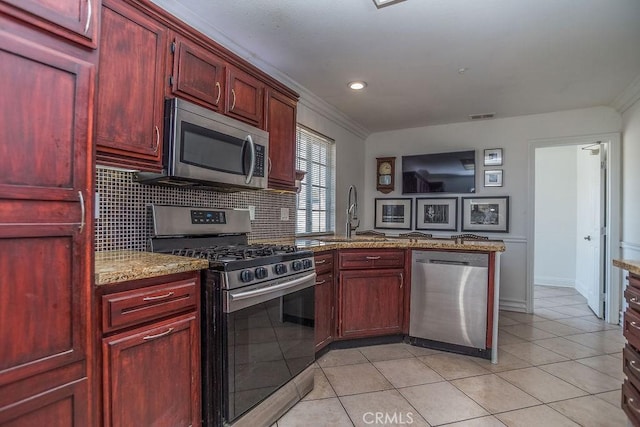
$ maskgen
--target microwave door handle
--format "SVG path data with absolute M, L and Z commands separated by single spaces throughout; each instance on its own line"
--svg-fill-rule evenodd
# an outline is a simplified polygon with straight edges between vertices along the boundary
M 245 181 L 246 185 L 250 183 L 253 177 L 255 166 L 256 156 L 255 149 L 255 145 L 252 139 L 251 135 L 247 135 L 246 140 L 245 138 L 245 143 L 247 142 L 249 143 L 250 151 L 250 166 Z

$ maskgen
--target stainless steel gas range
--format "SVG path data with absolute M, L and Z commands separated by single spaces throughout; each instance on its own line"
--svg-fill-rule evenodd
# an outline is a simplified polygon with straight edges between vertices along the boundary
M 251 412 L 260 412 L 259 419 L 265 422 L 280 415 L 301 397 L 300 389 L 311 390 L 313 383 L 300 386 L 300 380 L 296 381 L 297 390 L 292 393 L 285 388 L 293 379 L 314 362 L 314 299 L 315 269 L 312 252 L 299 250 L 295 246 L 247 244 L 247 235 L 251 228 L 248 212 L 223 209 L 151 205 L 150 210 L 152 215 L 153 235 L 150 244 L 152 251 L 209 259 L 210 267 L 203 272 L 202 316 L 202 348 L 203 420 L 205 426 L 226 425 L 251 418 Z M 246 424 L 255 425 L 255 420 Z

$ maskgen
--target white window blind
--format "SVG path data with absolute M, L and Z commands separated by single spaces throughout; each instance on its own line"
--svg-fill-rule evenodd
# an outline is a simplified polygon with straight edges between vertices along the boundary
M 297 144 L 296 148 L 297 158 L 296 163 L 297 169 L 307 172 L 301 183 L 301 190 L 298 195 L 296 234 L 321 233 L 335 232 L 335 145 L 333 140 L 304 127 L 298 125 L 296 138 Z

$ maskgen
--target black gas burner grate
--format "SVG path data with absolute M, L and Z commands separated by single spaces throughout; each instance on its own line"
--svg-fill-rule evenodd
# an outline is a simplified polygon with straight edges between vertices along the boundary
M 227 246 L 219 246 L 204 248 L 190 248 L 174 249 L 171 253 L 175 255 L 207 259 L 210 261 L 228 261 L 254 259 L 276 255 L 287 254 L 297 252 L 297 247 L 290 245 L 231 245 Z

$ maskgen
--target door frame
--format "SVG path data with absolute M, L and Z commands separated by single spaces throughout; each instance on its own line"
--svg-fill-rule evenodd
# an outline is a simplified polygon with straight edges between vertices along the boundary
M 527 252 L 526 307 L 527 313 L 533 313 L 535 234 L 535 152 L 537 148 L 572 145 L 582 145 L 599 141 L 608 144 L 606 163 L 606 198 L 605 203 L 607 214 L 605 224 L 606 228 L 603 275 L 605 282 L 606 303 L 605 320 L 609 323 L 618 324 L 620 320 L 621 300 L 621 286 L 620 275 L 613 269 L 612 260 L 619 257 L 620 248 L 621 182 L 621 139 L 619 133 L 606 133 L 554 138 L 533 139 L 528 142 L 529 153 L 528 178 L 527 231 L 529 244 Z

